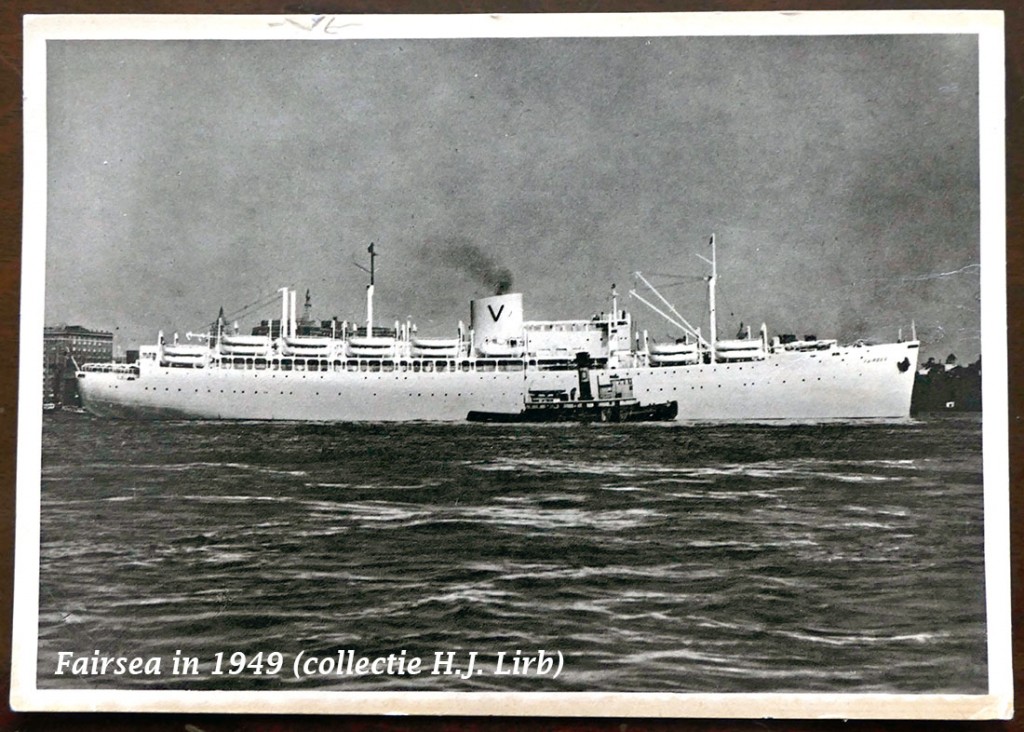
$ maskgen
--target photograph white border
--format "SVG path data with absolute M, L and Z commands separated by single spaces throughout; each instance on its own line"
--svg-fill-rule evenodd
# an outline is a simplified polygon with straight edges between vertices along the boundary
M 24 22 L 24 197 L 17 477 L 17 509 L 11 693 L 11 708 L 21 711 L 157 711 L 346 714 L 652 717 L 968 719 L 1011 718 L 1013 690 L 1010 621 L 1009 481 L 1005 268 L 1006 264 L 1003 12 L 999 11 L 820 11 L 804 12 L 463 15 L 229 16 L 81 15 L 26 16 Z M 38 406 L 43 353 L 47 179 L 46 45 L 48 40 L 153 39 L 326 39 L 684 36 L 780 36 L 940 33 L 977 34 L 979 55 L 982 340 L 985 365 L 983 440 L 985 564 L 989 693 L 981 695 L 827 694 L 551 693 L 271 691 L 163 691 L 41 690 L 36 687 L 39 600 L 41 442 L 42 414 Z

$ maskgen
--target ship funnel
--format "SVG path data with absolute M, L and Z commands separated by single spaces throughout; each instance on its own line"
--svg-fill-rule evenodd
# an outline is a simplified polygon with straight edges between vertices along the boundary
M 474 341 L 477 346 L 485 342 L 507 344 L 510 340 L 522 338 L 523 329 L 522 293 L 513 293 L 482 298 L 471 301 L 471 328 L 474 333 Z

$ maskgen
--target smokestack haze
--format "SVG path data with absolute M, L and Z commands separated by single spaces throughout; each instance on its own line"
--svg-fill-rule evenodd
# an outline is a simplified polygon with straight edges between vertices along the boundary
M 502 295 L 509 292 L 513 283 L 513 276 L 511 270 L 499 264 L 493 257 L 471 242 L 450 241 L 437 248 L 431 247 L 432 255 L 447 266 L 466 273 L 493 291 L 494 295 Z

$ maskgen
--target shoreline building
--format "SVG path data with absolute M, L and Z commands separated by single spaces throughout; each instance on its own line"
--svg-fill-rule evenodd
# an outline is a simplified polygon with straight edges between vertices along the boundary
M 75 376 L 75 365 L 93 362 L 109 362 L 113 360 L 113 332 L 92 330 L 79 325 L 44 326 L 43 403 L 78 406 L 80 401 Z

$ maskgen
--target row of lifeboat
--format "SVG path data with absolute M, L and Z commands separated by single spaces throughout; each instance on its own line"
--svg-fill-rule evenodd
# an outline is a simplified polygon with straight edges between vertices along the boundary
M 650 344 L 648 350 L 650 364 L 660 366 L 691 365 L 700 362 L 702 354 L 697 342 L 690 343 L 672 343 Z M 720 361 L 740 361 L 763 360 L 767 354 L 761 339 L 736 339 L 734 340 L 719 340 L 715 342 L 716 359 Z
M 266 358 L 272 354 L 273 341 L 269 336 L 225 335 L 220 338 L 219 354 L 230 356 Z M 399 342 L 395 337 L 375 336 L 353 336 L 345 341 L 345 356 L 360 358 L 390 358 L 395 356 Z M 333 354 L 338 341 L 329 337 L 308 337 L 292 338 L 286 337 L 281 340 L 278 353 L 283 356 L 302 357 L 325 357 Z M 455 358 L 461 356 L 462 346 L 460 339 L 456 338 L 414 338 L 411 342 L 411 354 L 416 357 L 427 358 Z M 197 365 L 204 362 L 210 353 L 210 347 L 204 344 L 176 344 L 163 345 L 163 362 L 175 365 Z
M 649 344 L 649 360 L 652 365 L 661 366 L 693 365 L 700 362 L 702 353 L 697 342 Z M 399 341 L 393 337 L 377 336 L 354 336 L 345 341 L 345 355 L 354 358 L 386 359 L 395 357 Z M 220 350 L 221 355 L 264 358 L 271 355 L 273 341 L 267 336 L 232 335 L 221 337 Z M 312 337 L 290 338 L 285 337 L 278 352 L 284 356 L 313 358 L 332 356 L 337 341 L 328 337 Z M 411 356 L 430 359 L 458 358 L 463 350 L 459 338 L 414 338 L 411 342 Z M 761 339 L 718 340 L 715 345 L 718 361 L 759 360 L 765 358 L 765 350 Z M 164 345 L 163 360 L 167 364 L 195 366 L 204 363 L 210 352 L 208 345 L 186 344 Z M 484 341 L 475 348 L 480 356 L 492 358 L 515 358 L 524 356 L 524 347 L 507 342 Z M 819 348 L 823 342 L 812 344 Z

